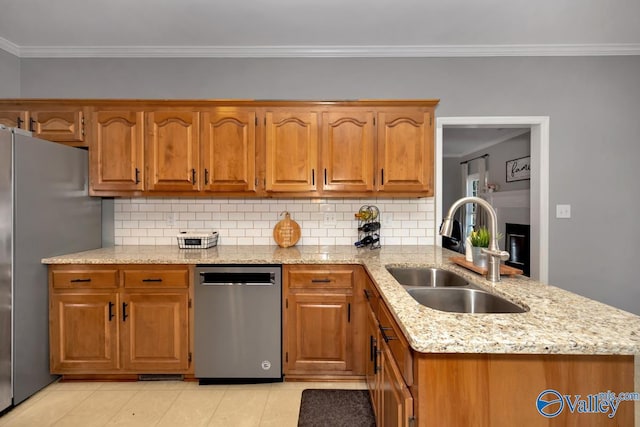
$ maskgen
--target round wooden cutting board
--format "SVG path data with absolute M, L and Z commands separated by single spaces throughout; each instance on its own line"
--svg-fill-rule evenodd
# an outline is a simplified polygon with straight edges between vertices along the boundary
M 281 247 L 286 248 L 295 245 L 299 241 L 301 233 L 300 227 L 298 223 L 291 219 L 289 212 L 284 212 L 285 218 L 276 224 L 273 231 L 273 236 L 276 243 Z

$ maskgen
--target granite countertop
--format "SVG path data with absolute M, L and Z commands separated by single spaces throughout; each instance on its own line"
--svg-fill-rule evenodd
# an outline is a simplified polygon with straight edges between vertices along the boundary
M 45 264 L 212 264 L 220 263 L 265 264 L 312 264 L 316 263 L 359 264 L 366 268 L 414 350 L 425 353 L 503 353 L 536 354 L 640 354 L 640 317 L 579 295 L 520 276 L 512 278 L 503 277 L 502 281 L 495 284 L 486 280 L 479 275 L 450 262 L 448 258 L 459 254 L 434 246 L 386 246 L 377 250 L 363 249 L 347 246 L 299 246 L 288 248 L 273 246 L 221 246 L 212 248 L 181 250 L 174 246 L 117 246 L 42 259 Z M 528 308 L 528 312 L 513 314 L 467 314 L 442 312 L 419 305 L 386 270 L 385 265 L 406 266 L 436 266 L 454 271 L 481 287 Z

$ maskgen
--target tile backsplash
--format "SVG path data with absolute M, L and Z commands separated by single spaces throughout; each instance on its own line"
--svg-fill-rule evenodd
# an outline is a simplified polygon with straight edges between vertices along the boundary
M 281 213 L 287 210 L 300 226 L 302 235 L 298 245 L 352 245 L 357 239 L 357 221 L 353 215 L 364 205 L 376 205 L 381 213 L 381 245 L 398 245 L 435 244 L 434 198 L 408 199 L 217 199 L 123 198 L 114 200 L 114 233 L 116 245 L 176 245 L 176 235 L 181 231 L 219 231 L 219 245 L 275 245 L 272 235 L 274 226 L 282 218 Z M 335 222 L 324 223 L 327 211 L 330 217 L 335 216 Z

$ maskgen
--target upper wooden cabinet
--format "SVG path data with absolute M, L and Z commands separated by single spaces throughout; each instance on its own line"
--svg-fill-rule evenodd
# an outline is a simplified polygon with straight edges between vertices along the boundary
M 31 130 L 36 137 L 52 141 L 69 143 L 72 145 L 84 145 L 85 137 L 85 122 L 83 109 L 52 109 L 50 110 L 35 110 L 30 112 L 29 125 Z
M 266 164 L 266 192 L 308 192 L 316 190 L 318 147 L 318 117 L 317 112 L 302 110 L 300 111 L 267 111 L 265 120 Z
M 438 100 L 291 101 L 209 100 L 0 100 L 0 124 L 34 130 L 37 137 L 72 145 L 90 147 L 90 190 L 92 195 L 114 197 L 164 196 L 177 197 L 433 197 L 434 165 L 434 113 Z
M 191 111 L 153 111 L 146 114 L 146 128 L 147 180 L 147 191 L 165 191 L 194 192 L 200 190 L 199 170 L 200 166 L 199 131 L 199 113 Z
M 375 143 L 374 120 L 374 112 L 366 111 L 335 111 L 323 113 L 321 146 L 322 154 L 322 191 L 355 192 L 370 192 L 374 190 L 374 149 Z
M 56 103 L 49 101 L 45 103 L 38 101 L 23 101 L 9 100 L 5 102 L 0 101 L 0 124 L 10 127 L 20 128 L 32 132 L 34 137 L 56 142 L 60 142 L 68 145 L 86 147 L 85 136 L 85 110 L 86 106 L 82 103 L 75 105 L 67 105 L 63 103 Z
M 90 150 L 90 157 L 91 187 L 92 192 L 104 190 L 111 191 L 142 191 L 144 187 L 144 126 L 143 113 L 139 111 L 95 111 L 92 115 L 92 134 Z
M 202 142 L 204 191 L 213 192 L 255 192 L 256 186 L 255 168 L 256 164 L 256 110 L 237 108 L 221 108 L 201 113 L 202 129 Z
M 0 125 L 5 125 L 3 126 L 24 129 L 28 130 L 28 112 L 21 110 L 13 110 L 9 109 L 7 110 L 0 110 Z
M 383 112 L 378 113 L 378 165 L 379 181 L 378 190 L 385 193 L 402 192 L 415 192 L 433 195 L 433 139 L 432 116 L 431 112 L 418 109 L 407 109 L 403 111 Z

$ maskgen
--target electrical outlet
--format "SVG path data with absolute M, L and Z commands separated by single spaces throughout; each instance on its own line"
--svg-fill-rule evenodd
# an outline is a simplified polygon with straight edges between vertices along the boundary
M 335 227 L 337 224 L 337 216 L 335 212 L 325 212 L 324 215 L 323 222 L 323 226 L 328 227 Z
M 383 228 L 393 228 L 394 224 L 393 215 L 390 211 L 384 215 L 381 214 L 379 220 L 380 223 Z
M 176 225 L 176 217 L 175 213 L 171 212 L 167 213 L 166 212 L 165 217 L 166 223 L 168 227 L 175 227 Z

